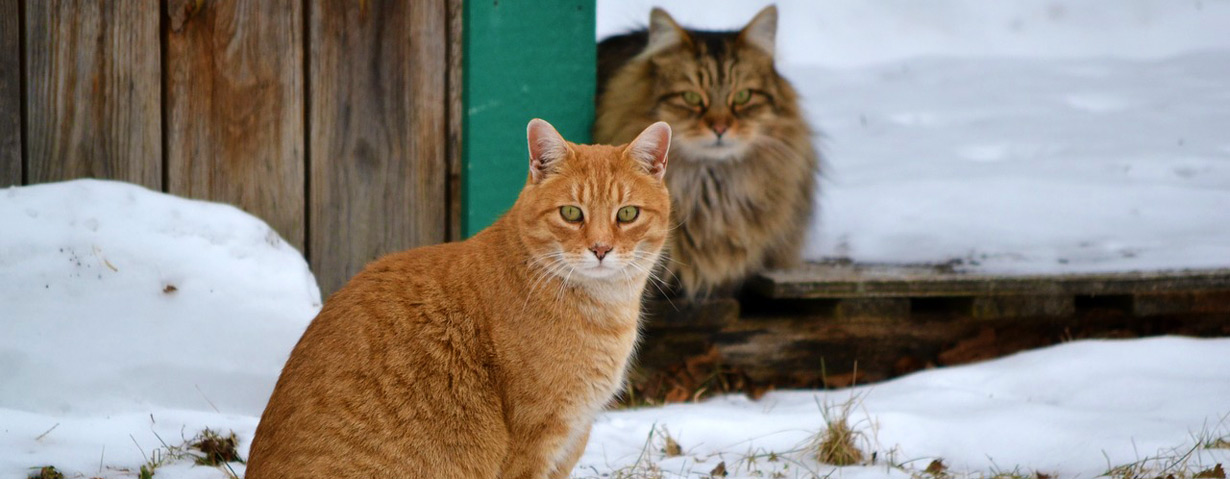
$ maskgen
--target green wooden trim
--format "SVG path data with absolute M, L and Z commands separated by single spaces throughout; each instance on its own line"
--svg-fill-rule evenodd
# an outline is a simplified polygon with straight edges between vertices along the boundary
M 567 140 L 588 143 L 593 118 L 596 69 L 595 18 L 595 0 L 563 0 L 551 2 L 535 2 L 524 0 L 464 1 L 463 105 L 462 234 L 467 238 L 489 225 L 513 204 L 526 179 L 528 162 L 525 135 L 527 121 L 536 117 L 550 121 Z

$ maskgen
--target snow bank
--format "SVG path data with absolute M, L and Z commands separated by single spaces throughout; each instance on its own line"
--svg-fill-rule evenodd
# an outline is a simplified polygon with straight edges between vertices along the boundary
M 0 190 L 0 356 L 0 408 L 56 415 L 102 415 L 170 408 L 259 415 L 292 346 L 320 306 L 320 292 L 302 256 L 261 221 L 231 206 L 178 198 L 119 182 L 81 180 Z
M 780 12 L 778 50 L 781 64 L 835 67 L 860 67 L 928 56 L 1066 58 L 1103 57 L 1138 59 L 1155 59 L 1195 50 L 1229 47 L 1230 2 L 1214 0 L 1094 0 L 1081 2 L 1046 0 L 989 1 L 981 0 L 876 0 L 872 1 L 810 0 L 741 1 L 687 0 L 603 0 L 598 2 L 597 38 L 645 26 L 651 7 L 662 6 L 684 26 L 706 29 L 731 29 L 741 27 L 769 2 L 777 4 Z
M 575 475 L 593 477 L 647 459 L 667 473 L 665 477 L 701 477 L 724 460 L 732 478 L 770 477 L 780 471 L 787 477 L 823 477 L 835 469 L 815 462 L 804 449 L 825 423 L 823 407 L 839 408 L 853 399 L 850 422 L 862 435 L 860 445 L 866 453 L 876 452 L 881 465 L 839 468 L 833 477 L 857 478 L 912 477 L 901 469 L 885 467 L 890 462 L 920 471 L 933 459 L 941 458 L 958 477 L 989 477 L 991 471 L 1043 472 L 1065 478 L 1096 477 L 1111 466 L 1127 464 L 1178 448 L 1184 451 L 1198 440 L 1230 436 L 1230 339 L 1198 339 L 1165 337 L 1126 341 L 1080 341 L 1028 352 L 973 365 L 926 371 L 876 385 L 833 391 L 787 391 L 770 393 L 757 402 L 738 396 L 721 397 L 702 403 L 606 413 L 598 423 Z M 682 457 L 664 458 L 660 441 L 645 444 L 650 430 L 656 427 L 668 431 L 686 452 Z M 1192 468 L 1230 460 L 1230 449 L 1197 449 L 1191 463 Z M 760 473 L 749 471 L 745 456 L 776 452 L 784 458 L 772 463 L 761 457 L 754 466 Z

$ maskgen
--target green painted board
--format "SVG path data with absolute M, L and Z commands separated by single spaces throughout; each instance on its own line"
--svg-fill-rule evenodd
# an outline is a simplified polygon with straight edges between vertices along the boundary
M 535 117 L 547 120 L 567 139 L 574 142 L 588 142 L 594 113 L 593 99 L 596 73 L 595 0 L 566 0 L 547 2 L 519 0 L 464 1 L 464 48 L 463 63 L 464 87 L 462 203 L 462 235 L 469 237 L 489 225 L 512 205 L 525 182 L 528 162 L 525 132 L 528 121 Z

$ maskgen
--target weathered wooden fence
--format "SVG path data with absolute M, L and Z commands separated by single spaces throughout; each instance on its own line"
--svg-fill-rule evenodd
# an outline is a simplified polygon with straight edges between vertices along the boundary
M 282 237 L 306 254 L 325 294 L 331 293 L 368 261 L 388 252 L 458 237 L 459 188 L 461 0 L 0 0 L 0 187 L 90 177 L 128 181 L 171 194 L 230 203 L 266 220 Z

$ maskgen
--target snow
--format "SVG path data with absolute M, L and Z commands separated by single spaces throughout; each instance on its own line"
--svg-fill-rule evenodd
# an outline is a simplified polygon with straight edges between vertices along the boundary
M 1229 1 L 1118 0 L 989 2 L 966 0 L 781 1 L 780 66 L 803 94 L 828 162 L 809 257 L 847 257 L 862 261 L 960 262 L 965 269 L 1017 272 L 1225 267 L 1230 260 L 1230 89 Z M 229 206 L 183 199 L 116 182 L 82 180 L 0 190 L 0 477 L 24 477 L 32 467 L 53 464 L 70 477 L 134 477 L 141 463 L 207 428 L 237 432 L 245 456 L 261 411 L 290 349 L 320 306 L 320 293 L 302 257 L 259 220 Z M 888 382 L 844 390 L 772 392 L 757 401 L 730 395 L 695 404 L 605 412 L 573 477 L 602 477 L 633 465 L 659 467 L 666 477 L 704 477 L 721 461 L 734 477 L 909 477 L 940 457 L 959 478 L 1016 470 L 1085 478 L 1149 457 L 1188 457 L 1191 470 L 1230 460 L 1230 449 L 1203 448 L 1198 443 L 1230 436 L 1230 339 L 1162 338 L 1073 342 L 973 365 L 924 371 Z M 862 449 L 877 456 L 876 464 L 840 468 L 819 464 L 804 449 L 846 403 Z M 693 1 L 660 3 L 685 24 L 713 28 L 738 27 L 764 3 Z M 598 4 L 600 37 L 644 22 L 651 2 L 604 0 Z M 226 472 L 179 459 L 157 468 L 157 478 L 221 479 Z M 661 452 L 663 432 L 677 440 L 685 454 L 668 458 Z
M 136 468 L 141 456 L 133 441 L 151 452 L 159 444 L 151 429 L 170 441 L 185 427 L 191 437 L 205 425 L 240 430 L 253 428 L 290 350 L 320 305 L 320 291 L 302 256 L 263 222 L 231 206 L 179 198 L 120 182 L 78 180 L 70 182 L 0 189 L 0 319 L 0 476 L 8 477 L 46 461 L 64 469 L 93 473 L 100 460 Z M 58 423 L 41 441 L 34 439 Z
M 819 2 L 779 1 L 778 64 L 800 92 L 825 160 L 818 211 L 805 254 L 809 259 L 846 258 L 862 262 L 950 263 L 960 270 L 1007 274 L 1222 268 L 1230 266 L 1230 56 L 1230 2 L 1138 0 L 984 2 L 977 0 Z M 599 2 L 598 37 L 644 25 L 651 4 L 664 6 L 681 24 L 702 28 L 739 28 L 765 3 L 692 1 Z
M 1129 464 L 1152 454 L 1190 447 L 1195 437 L 1220 437 L 1230 434 L 1230 371 L 1230 339 L 1159 338 L 1124 341 L 1079 341 L 974 365 L 927 371 L 880 384 L 842 390 L 773 392 L 755 402 L 741 396 L 727 396 L 702 403 L 606 413 L 596 427 L 590 445 L 576 472 L 603 471 L 636 463 L 651 429 L 667 430 L 686 452 L 682 457 L 664 458 L 659 441 L 646 454 L 666 472 L 687 471 L 704 474 L 724 460 L 729 470 L 750 453 L 793 451 L 805 448 L 825 423 L 824 410 L 836 411 L 851 403 L 849 423 L 864 434 L 861 447 L 892 463 L 922 462 L 913 466 L 920 471 L 933 459 L 940 458 L 955 472 L 974 473 L 1017 468 L 1070 477 L 1095 477 L 1114 465 Z M 787 454 L 777 464 L 761 460 L 755 469 L 768 476 L 788 466 L 824 476 L 835 468 L 814 463 L 805 451 Z M 835 477 L 910 477 L 904 471 L 875 465 L 841 468 Z M 1230 450 L 1203 449 L 1198 454 L 1206 466 L 1230 460 Z M 753 471 L 744 469 L 731 477 L 756 477 Z
M 888 64 L 920 57 L 955 57 L 977 59 L 990 57 L 1159 59 L 1192 51 L 1230 48 L 1230 37 L 1224 33 L 1230 22 L 1230 2 L 1219 0 L 1019 0 L 989 2 L 981 0 L 877 0 L 865 1 L 831 0 L 598 0 L 596 37 L 600 39 L 647 25 L 650 8 L 662 7 L 683 26 L 702 29 L 739 29 L 769 3 L 779 8 L 777 47 L 779 62 L 788 65 L 817 65 L 835 68 L 854 68 Z
M 135 477 L 141 465 L 207 428 L 238 434 L 244 456 L 282 362 L 320 305 L 319 293 L 303 259 L 258 220 L 230 206 L 187 200 L 116 182 L 76 181 L 0 190 L 0 224 L 11 225 L 0 238 L 0 436 L 0 477 L 19 477 L 33 467 L 52 464 L 71 477 Z M 885 383 L 843 390 L 774 392 L 755 402 L 741 396 L 720 397 L 703 403 L 607 412 L 600 417 L 574 477 L 599 477 L 632 466 L 661 468 L 666 477 L 701 477 L 723 460 L 733 477 L 808 477 L 836 472 L 837 477 L 905 477 L 939 457 L 955 471 L 974 475 L 1017 467 L 1070 477 L 1093 477 L 1113 465 L 1130 463 L 1155 454 L 1173 455 L 1215 438 L 1230 437 L 1230 339 L 1165 338 L 1075 342 L 975 365 L 926 371 Z M 876 464 L 838 468 L 817 463 L 805 449 L 841 405 L 848 403 L 861 448 L 878 456 Z M 157 468 L 158 477 L 220 479 L 227 473 L 179 458 Z M 1196 448 L 1192 468 L 1230 460 L 1230 450 Z M 683 446 L 684 456 L 667 458 L 660 451 L 662 433 L 669 434 Z

